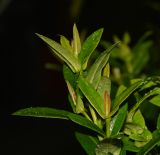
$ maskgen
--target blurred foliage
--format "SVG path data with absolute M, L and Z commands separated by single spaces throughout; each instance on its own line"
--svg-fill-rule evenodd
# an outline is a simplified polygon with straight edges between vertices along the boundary
M 126 82 L 124 81 L 127 81 L 132 78 L 141 77 L 145 78 L 147 76 L 157 74 L 155 75 L 160 74 L 160 72 L 158 68 L 152 68 L 154 67 L 150 65 L 153 64 L 157 58 L 154 54 L 154 53 L 158 53 L 156 47 L 155 49 L 155 44 L 152 38 L 152 32 L 148 31 L 133 45 L 132 46 L 130 45 L 131 41 L 131 37 L 128 32 L 125 32 L 121 40 L 116 34 L 113 38 L 115 42 L 120 41 L 120 45 L 118 47 L 114 48 L 112 54 L 111 52 L 111 57 L 110 61 L 112 68 L 112 78 L 116 83 L 121 84 Z M 103 40 L 102 42 L 101 40 L 101 44 L 103 48 L 108 48 L 111 44 L 112 43 Z

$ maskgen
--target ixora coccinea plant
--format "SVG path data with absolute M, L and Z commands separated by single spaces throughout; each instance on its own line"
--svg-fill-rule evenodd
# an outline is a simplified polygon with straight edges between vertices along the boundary
M 160 147 L 160 114 L 156 119 L 157 125 L 152 133 L 147 127 L 145 121 L 140 109 L 141 104 L 147 101 L 147 104 L 153 104 L 159 107 L 160 105 L 160 77 L 150 77 L 143 79 L 132 79 L 128 85 L 120 85 L 117 89 L 115 94 L 112 94 L 111 87 L 109 59 L 110 54 L 113 48 L 120 43 L 116 43 L 99 54 L 95 61 L 90 61 L 92 54 L 98 45 L 100 41 L 103 32 L 102 28 L 92 33 L 82 44 L 79 35 L 76 25 L 74 23 L 73 30 L 73 40 L 70 42 L 65 36 L 60 36 L 60 43 L 57 42 L 37 33 L 37 36 L 43 40 L 48 46 L 53 54 L 57 55 L 64 62 L 63 67 L 63 75 L 69 92 L 68 96 L 69 102 L 72 108 L 72 112 L 45 107 L 35 107 L 22 109 L 12 114 L 14 115 L 49 118 L 53 118 L 70 120 L 88 129 L 92 130 L 91 135 L 77 132 L 74 134 L 88 155 L 123 155 L 133 153 L 140 155 L 146 154 L 156 147 Z M 95 134 L 92 134 L 94 130 Z

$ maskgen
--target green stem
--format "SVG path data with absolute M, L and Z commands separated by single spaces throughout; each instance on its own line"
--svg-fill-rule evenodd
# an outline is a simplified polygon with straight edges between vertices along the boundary
M 111 133 L 110 130 L 110 124 L 111 118 L 110 117 L 106 119 L 106 134 L 107 138 L 109 138 Z

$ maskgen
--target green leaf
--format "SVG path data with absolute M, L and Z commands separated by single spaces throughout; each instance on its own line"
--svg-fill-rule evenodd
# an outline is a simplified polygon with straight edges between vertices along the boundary
M 108 78 L 110 77 L 110 65 L 111 64 L 107 63 L 104 68 L 103 70 L 103 74 L 102 75 Z
M 114 113 L 115 114 L 119 107 L 123 102 L 124 101 L 137 89 L 145 82 L 142 80 L 139 81 L 133 84 L 122 92 L 123 93 L 119 93 L 121 94 L 117 96 L 113 101 L 112 106 L 113 104 L 112 110 L 110 114 L 111 117 Z
M 50 108 L 43 107 L 45 108 L 39 107 L 34 107 L 36 108 L 31 107 L 31 108 L 22 109 L 17 111 L 13 113 L 13 115 L 24 116 L 36 117 L 51 118 L 67 119 L 69 118 L 67 117 L 69 113 L 69 112 L 63 110 L 59 110 Z
M 123 132 L 127 135 L 136 134 L 142 134 L 144 130 L 142 127 L 136 124 L 131 122 L 132 123 L 126 122 L 125 125 Z
M 145 146 L 143 145 L 145 144 L 150 140 L 152 139 L 152 135 L 150 131 L 146 129 L 145 128 L 141 134 L 137 133 L 129 135 L 129 138 L 133 140 L 135 140 L 135 144 L 138 148 L 139 147 Z M 138 142 L 140 143 L 137 143 L 139 145 L 136 145 L 136 140 Z
M 74 122 L 80 125 L 88 128 L 98 133 L 103 136 L 105 136 L 105 133 L 102 131 L 104 130 L 102 130 L 92 122 L 85 118 L 79 115 L 73 114 L 74 113 L 69 113 L 68 118 Z
M 68 51 L 73 52 L 73 50 L 70 44 L 70 42 L 66 37 L 61 35 L 60 38 L 60 42 L 63 48 L 67 49 Z
M 78 80 L 78 85 L 80 89 L 84 95 L 88 100 L 90 103 L 102 118 L 105 118 L 104 108 L 103 101 L 102 97 L 99 94 L 94 88 L 87 80 L 80 76 Z
M 127 87 L 123 85 L 120 85 L 118 88 L 117 92 L 116 93 L 116 97 L 120 95 Z
M 63 65 L 63 76 L 66 82 L 67 80 L 75 90 L 76 88 L 77 82 L 76 84 L 79 75 L 75 73 L 73 73 L 71 69 L 66 65 Z
M 141 149 L 137 154 L 138 155 L 147 155 L 147 153 L 155 147 L 160 141 L 160 131 L 158 130 L 157 130 L 153 132 L 153 139 L 151 140 L 143 147 Z
M 116 46 L 117 46 L 118 43 L 115 43 L 115 44 L 110 47 L 110 48 L 106 50 L 102 53 L 100 55 L 96 60 L 92 66 L 91 67 L 86 78 L 92 85 L 96 88 L 99 82 L 101 77 L 102 69 L 104 68 L 108 61 L 110 54 L 111 50 Z
M 154 97 L 150 100 L 151 103 L 155 105 L 160 107 L 160 95 L 158 95 Z
M 80 95 L 77 93 L 77 98 L 76 109 L 76 113 L 79 113 L 77 114 L 82 113 L 85 111 L 84 104 L 82 100 Z
M 111 132 L 111 136 L 116 136 L 119 132 L 121 129 L 123 125 L 127 114 L 128 104 L 126 104 L 121 108 L 120 108 L 116 117 L 116 120 L 115 120 L 113 128 Z
M 140 91 L 144 90 L 148 88 L 150 88 L 156 85 L 157 84 L 153 81 L 147 80 L 149 81 L 146 81 L 144 85 L 141 87 Z
M 79 56 L 80 61 L 83 66 L 83 70 L 84 69 L 87 67 L 87 63 L 89 58 L 97 46 L 101 38 L 103 31 L 102 27 L 101 29 L 98 30 L 91 34 L 84 42 L 81 49 Z
M 143 128 L 146 128 L 145 121 L 143 116 L 140 110 L 138 109 L 134 115 L 133 118 L 132 122 L 135 123 Z
M 76 107 L 75 103 L 74 103 L 72 98 L 70 94 L 68 94 L 68 100 L 72 109 L 75 114 L 76 112 Z
M 74 24 L 73 29 L 73 51 L 75 56 L 78 56 L 79 52 L 80 54 L 81 47 L 81 43 L 78 30 L 77 29 L 76 24 Z
M 121 150 L 120 155 L 126 155 L 126 149 L 125 151 L 124 146 Z
M 125 32 L 123 36 L 123 40 L 124 44 L 129 44 L 131 40 L 130 36 L 128 32 Z
M 52 108 L 48 108 L 36 107 L 34 108 L 28 108 L 20 110 L 14 113 L 13 114 L 13 115 L 26 116 L 36 117 L 49 118 L 55 118 L 71 120 L 76 123 L 80 125 L 90 129 L 98 133 L 103 136 L 105 136 L 105 133 L 92 122 L 85 118 L 79 115 L 75 114 L 72 113 L 67 111 L 54 109 Z
M 140 73 L 141 71 L 145 66 L 149 59 L 149 51 L 152 45 L 153 45 L 153 41 L 144 41 L 146 42 L 142 42 L 142 43 L 135 46 L 135 48 L 133 48 L 133 53 L 134 53 L 131 63 L 132 63 L 133 73 L 136 74 Z
M 110 95 L 111 87 L 111 80 L 109 78 L 105 77 L 102 76 L 97 88 L 97 91 L 103 98 L 104 96 L 105 91 L 109 92 L 108 93 L 108 95 Z
M 147 93 L 141 98 L 139 100 L 133 107 L 129 112 L 128 116 L 130 120 L 131 118 L 132 120 L 133 113 L 134 115 L 135 110 L 137 110 L 137 109 L 145 100 L 151 96 L 155 95 L 160 94 L 160 88 L 153 88 L 155 89 L 151 90 Z
M 96 150 L 96 155 L 111 155 L 109 154 L 114 155 L 119 155 L 121 151 L 122 144 L 121 140 L 117 139 L 106 139 L 104 140 L 97 145 Z
M 36 35 L 41 38 L 50 48 L 52 52 L 65 62 L 72 70 L 74 72 L 79 72 L 81 70 L 81 66 L 80 63 L 77 58 L 72 54 L 74 53 L 72 53 L 63 47 L 58 43 L 49 38 L 39 34 Z
M 76 93 L 68 81 L 66 81 L 69 93 L 73 102 L 74 106 L 76 106 L 77 102 L 77 94 Z
M 89 135 L 84 134 L 77 132 L 75 134 L 77 139 L 88 155 L 95 155 L 95 149 L 98 142 L 97 138 Z
M 98 85 L 97 91 L 101 96 L 103 98 L 104 104 L 104 111 L 106 115 L 107 117 L 110 112 L 111 102 L 110 96 L 111 84 L 111 80 L 109 78 L 105 77 L 102 76 L 100 81 Z

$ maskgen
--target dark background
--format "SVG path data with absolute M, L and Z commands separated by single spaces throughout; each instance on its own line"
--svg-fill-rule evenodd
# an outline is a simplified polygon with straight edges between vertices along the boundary
M 122 35 L 126 31 L 130 32 L 133 43 L 147 30 L 160 26 L 160 17 L 159 12 L 152 8 L 149 1 L 139 0 L 124 1 L 108 0 L 84 0 L 81 9 L 77 16 L 72 16 L 70 11 L 73 1 L 69 0 L 48 0 L 44 1 L 40 0 L 8 0 L 8 5 L 6 0 L 6 5 L 3 7 L 0 6 L 0 32 L 1 60 L 2 64 L 1 77 L 5 77 L 0 83 L 5 86 L 0 89 L 2 90 L 1 115 L 2 120 L 0 126 L 1 130 L 0 134 L 1 146 L 0 154 L 30 155 L 34 154 L 43 155 L 48 155 L 53 154 L 62 155 L 66 154 L 71 155 L 85 154 L 74 137 L 74 132 L 78 127 L 73 123 L 65 121 L 27 118 L 21 118 L 10 115 L 18 109 L 34 106 L 44 106 L 65 109 L 69 109 L 70 108 L 67 103 L 67 91 L 62 76 L 60 72 L 45 69 L 45 63 L 49 62 L 54 63 L 59 63 L 49 52 L 46 46 L 34 33 L 37 32 L 52 38 L 58 41 L 58 35 L 62 34 L 71 39 L 72 35 L 72 27 L 75 20 L 79 31 L 86 29 L 89 33 L 101 27 L 105 28 L 103 36 L 104 39 L 112 41 L 112 34 Z

